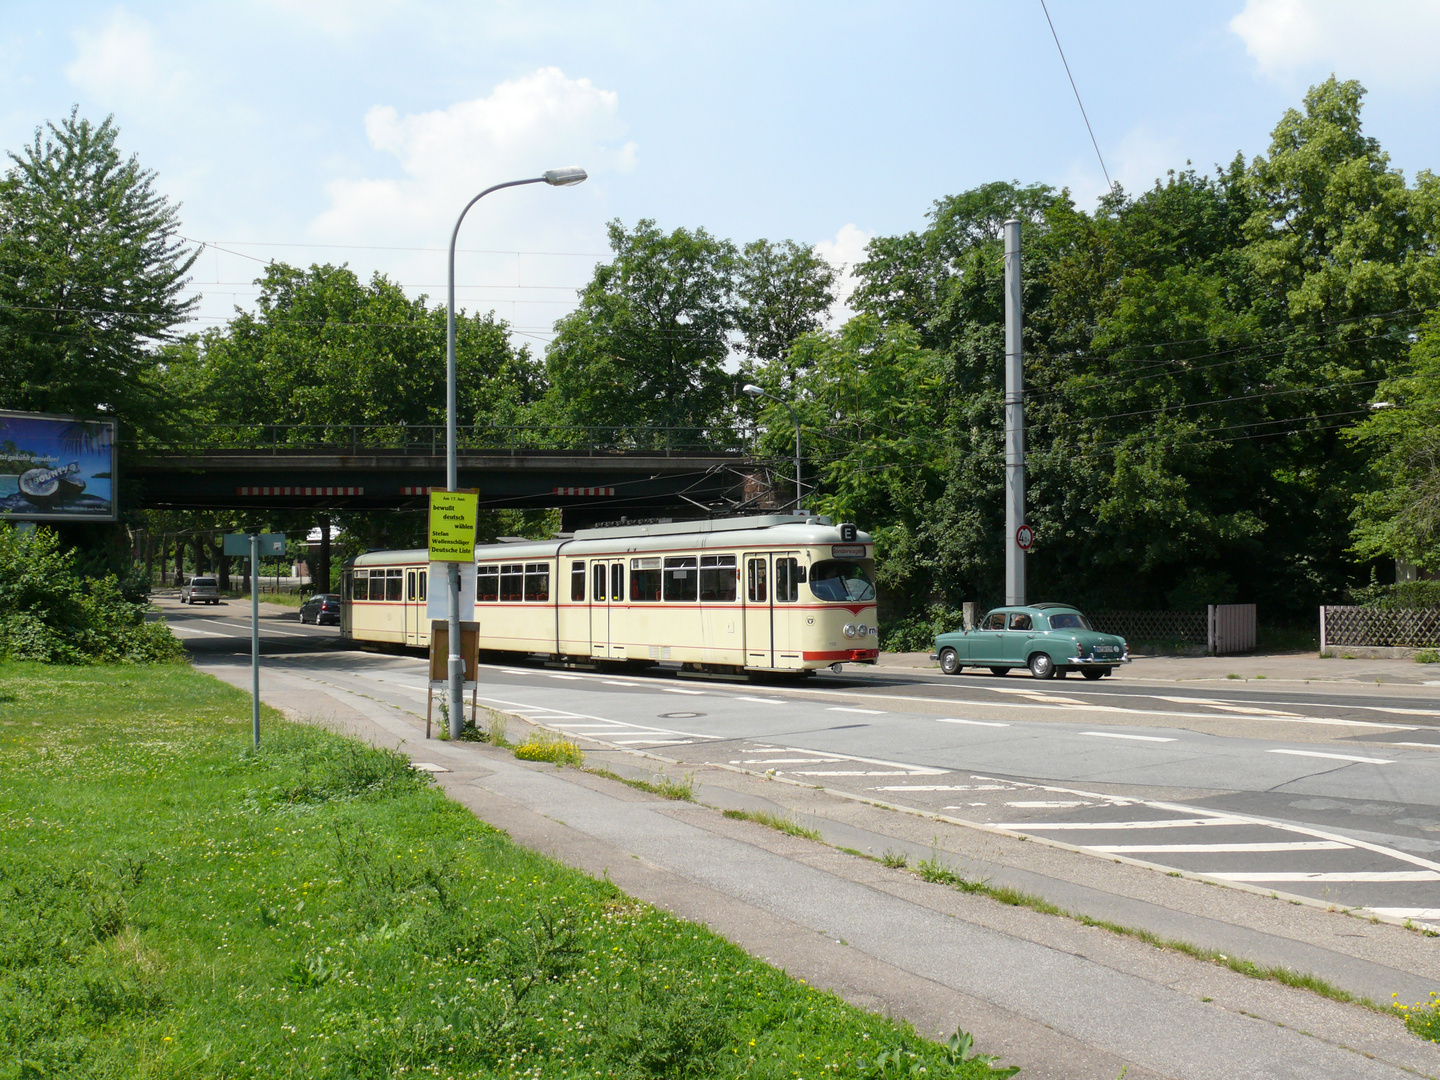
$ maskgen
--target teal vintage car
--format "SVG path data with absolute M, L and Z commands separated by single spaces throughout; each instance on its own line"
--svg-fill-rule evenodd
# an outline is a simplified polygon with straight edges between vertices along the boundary
M 999 676 L 1016 667 L 1027 667 L 1035 678 L 1048 679 L 1077 669 L 1088 679 L 1098 679 L 1113 672 L 1118 665 L 1131 662 L 1124 637 L 1096 632 L 1078 609 L 1066 604 L 1044 603 L 1032 605 L 998 608 L 989 612 L 976 628 L 937 635 L 932 659 L 937 659 L 944 674 L 957 674 L 965 667 L 984 667 Z

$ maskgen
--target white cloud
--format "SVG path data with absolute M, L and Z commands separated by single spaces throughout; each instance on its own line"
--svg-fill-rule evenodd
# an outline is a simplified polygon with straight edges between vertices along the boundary
M 312 222 L 307 234 L 316 242 L 444 248 L 457 215 L 472 196 L 492 184 L 539 175 L 548 167 L 584 166 L 593 179 L 576 189 L 534 188 L 493 194 L 468 214 L 458 248 L 532 252 L 604 252 L 605 179 L 635 168 L 636 145 L 626 141 L 617 95 L 554 68 L 546 68 L 499 85 L 487 96 L 429 112 L 402 115 L 390 106 L 374 106 L 364 119 L 370 145 L 398 166 L 399 175 L 335 179 L 325 186 L 330 206 Z M 457 259 L 457 287 L 494 287 L 460 296 L 461 304 L 484 311 L 492 305 L 516 326 L 547 327 L 575 301 L 573 291 L 587 281 L 595 260 L 469 254 Z M 446 275 L 443 255 L 433 252 L 385 259 L 386 270 L 400 282 L 437 295 Z
M 75 59 L 63 71 L 73 85 L 94 96 L 106 107 L 163 101 L 176 98 L 184 89 L 184 78 L 177 62 L 156 44 L 154 31 L 149 22 L 117 8 L 100 30 L 80 28 L 72 35 L 77 47 Z
M 1440 4 L 1432 0 L 1280 0 L 1247 0 L 1244 10 L 1229 20 L 1229 29 L 1241 39 L 1261 74 L 1286 81 L 1297 78 L 1309 80 L 1332 70 L 1342 78 L 1358 78 L 1369 84 L 1420 88 L 1440 83 L 1440 69 L 1433 60 L 1440 48 Z
M 837 298 L 827 315 L 828 326 L 833 329 L 843 325 L 854 313 L 848 303 L 859 282 L 854 273 L 854 267 L 866 258 L 866 247 L 876 236 L 876 232 L 863 230 L 852 223 L 847 223 L 837 233 L 833 239 L 821 241 L 814 246 L 815 252 L 833 265 L 839 274 Z

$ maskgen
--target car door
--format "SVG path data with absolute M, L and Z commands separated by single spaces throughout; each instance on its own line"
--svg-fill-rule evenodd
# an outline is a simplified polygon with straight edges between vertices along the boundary
M 1022 666 L 1027 663 L 1032 640 L 1036 637 L 1032 616 L 1024 612 L 1012 612 L 1009 616 L 1006 631 L 1002 634 L 1003 640 L 1002 651 L 1006 662 L 1014 666 Z
M 989 613 L 977 630 L 971 632 L 968 636 L 970 644 L 970 662 L 979 665 L 999 666 L 1003 661 L 1001 642 L 1005 634 L 1006 614 L 998 611 Z

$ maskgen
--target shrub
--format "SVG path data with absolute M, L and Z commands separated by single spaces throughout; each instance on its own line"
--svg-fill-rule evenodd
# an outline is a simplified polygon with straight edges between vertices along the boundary
M 959 629 L 963 624 L 963 613 L 940 605 L 931 605 L 925 611 L 913 613 L 880 627 L 880 647 L 888 652 L 927 651 L 933 649 L 935 635 Z
M 1424 649 L 1416 653 L 1414 657 L 1415 662 L 1425 664 L 1440 663 L 1440 651 L 1433 649 Z
M 583 763 L 583 754 L 575 743 L 547 732 L 536 732 L 527 737 L 526 741 L 515 748 L 513 752 L 515 757 L 523 760 L 549 762 L 558 765 L 572 764 L 579 765 Z
M 176 660 L 183 654 L 180 646 L 163 622 L 145 622 L 146 605 L 126 599 L 114 574 L 88 579 L 77 570 L 75 552 L 61 550 L 56 533 L 43 528 L 23 533 L 9 526 L 0 526 L 0 656 L 69 664 L 101 662 L 148 662 Z
M 1351 589 L 1349 600 L 1354 603 L 1362 606 L 1391 609 L 1411 609 L 1440 607 L 1440 580 L 1414 580 L 1387 584 L 1372 583 L 1367 586 Z

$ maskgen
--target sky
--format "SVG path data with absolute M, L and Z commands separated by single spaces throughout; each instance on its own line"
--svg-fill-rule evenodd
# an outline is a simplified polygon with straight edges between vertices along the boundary
M 0 0 L 0 148 L 18 152 L 42 124 L 78 112 L 95 121 L 114 115 L 122 150 L 156 173 L 156 188 L 179 205 L 184 236 L 206 245 L 193 270 L 197 330 L 217 325 L 254 300 L 265 263 L 347 263 L 364 278 L 375 272 L 443 303 L 446 247 L 459 210 L 485 186 L 580 164 L 591 178 L 573 189 L 538 185 L 496 192 L 469 211 L 458 238 L 457 297 L 465 309 L 497 312 L 538 353 L 607 249 L 606 223 L 652 218 L 664 229 L 700 227 L 741 244 L 757 238 L 802 240 L 843 268 L 856 264 L 869 238 L 921 228 L 934 200 L 998 179 L 1066 187 L 1088 209 L 1107 184 L 1039 0 L 677 2 L 509 0 L 249 0 L 111 3 Z M 1365 126 L 1408 177 L 1440 163 L 1440 0 L 1147 0 L 1047 0 L 1108 175 L 1133 193 L 1190 161 L 1199 169 L 1266 152 L 1270 130 L 1308 87 L 1332 74 L 1366 85 Z

